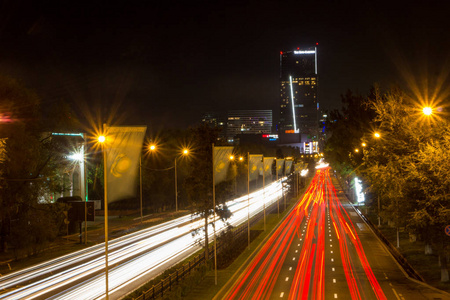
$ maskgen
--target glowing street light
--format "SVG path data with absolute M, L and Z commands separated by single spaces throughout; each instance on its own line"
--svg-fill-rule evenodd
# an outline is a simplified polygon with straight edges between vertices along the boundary
M 357 149 L 353 150 L 357 153 L 359 152 L 359 149 Z
M 423 109 L 423 113 L 427 116 L 429 116 L 433 113 L 433 109 L 430 107 L 424 107 Z
M 104 135 L 100 135 L 97 139 L 100 144 L 101 144 L 102 148 L 103 155 L 104 171 L 104 217 L 105 239 L 105 285 L 106 293 L 105 295 L 107 300 L 109 299 L 109 283 L 108 256 L 108 211 L 107 188 L 107 159 L 105 147 L 106 138 Z
M 367 144 L 363 142 L 361 145 L 362 147 L 366 147 Z
M 106 137 L 103 135 L 101 135 L 97 138 L 98 142 L 103 143 L 106 141 Z
M 149 150 L 151 151 L 155 151 L 156 149 L 156 145 L 153 144 L 149 146 Z
M 376 138 L 380 138 L 381 137 L 380 133 L 376 132 L 374 134 L 375 139 Z

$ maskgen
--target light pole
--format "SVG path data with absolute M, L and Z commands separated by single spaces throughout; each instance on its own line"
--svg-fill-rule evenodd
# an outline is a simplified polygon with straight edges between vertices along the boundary
M 109 298 L 108 275 L 108 212 L 107 189 L 107 157 L 105 149 L 106 136 L 102 135 L 98 137 L 98 142 L 102 143 L 101 144 L 103 156 L 104 170 L 104 213 L 105 235 L 105 286 L 106 294 L 105 292 L 106 300 L 110 299 Z M 104 126 L 105 130 L 106 126 Z
M 176 209 L 176 213 L 178 210 L 178 197 L 177 178 L 177 158 L 176 156 L 174 160 L 174 164 L 175 182 L 175 197 Z M 187 156 L 189 152 L 189 150 L 185 148 L 184 150 L 183 148 L 182 154 L 183 156 Z

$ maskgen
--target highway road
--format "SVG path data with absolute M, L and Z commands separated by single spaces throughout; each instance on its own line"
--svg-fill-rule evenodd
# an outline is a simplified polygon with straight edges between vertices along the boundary
M 195 219 L 188 215 L 171 221 L 118 238 L 109 242 L 109 299 L 118 299 L 175 264 L 185 259 L 200 249 L 199 243 L 200 235 L 194 236 L 192 232 L 202 228 L 204 224 L 203 220 Z M 105 299 L 105 253 L 103 244 L 98 244 L 89 248 L 63 256 L 29 268 L 0 277 L 0 299 Z M 228 222 L 235 226 L 247 221 L 248 213 L 251 217 L 263 210 L 264 205 L 268 207 L 283 197 L 282 184 L 283 178 L 252 194 L 227 202 L 228 207 L 233 214 Z M 221 221 L 217 221 L 216 228 L 218 233 L 227 226 Z M 213 237 L 212 224 L 209 228 L 209 238 Z
M 338 183 L 331 176 L 328 168 L 318 169 L 306 192 L 282 222 L 258 249 L 256 249 L 251 258 L 230 280 L 214 299 L 385 299 L 448 299 L 448 296 L 424 285 L 408 280 L 405 275 L 383 245 L 361 218 L 358 212 L 348 201 L 343 193 L 337 193 L 333 182 Z

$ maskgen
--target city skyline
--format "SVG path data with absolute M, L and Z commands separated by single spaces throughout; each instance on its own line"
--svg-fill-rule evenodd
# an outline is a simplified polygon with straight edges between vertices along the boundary
M 389 7 L 370 3 L 352 2 L 345 4 L 300 3 L 296 2 L 275 3 L 268 1 L 244 4 L 170 1 L 153 5 L 139 2 L 102 4 L 93 2 L 88 6 L 78 3 L 36 3 L 32 1 L 5 1 L 0 14 L 0 43 L 7 46 L 0 48 L 0 74 L 16 78 L 41 96 L 44 106 L 57 101 L 70 102 L 82 117 L 90 110 L 109 117 L 114 112 L 122 114 L 124 122 L 151 125 L 155 127 L 186 127 L 200 120 L 202 111 L 272 109 L 275 119 L 279 114 L 279 51 L 306 47 L 319 42 L 320 108 L 340 108 L 340 97 L 347 89 L 366 94 L 374 83 L 380 83 L 384 89 L 393 84 L 403 85 L 417 96 L 426 98 L 425 90 L 445 89 L 447 80 L 449 38 L 445 31 L 448 27 L 447 4 L 427 3 L 412 4 L 390 3 Z M 430 79 L 422 84 L 424 76 Z

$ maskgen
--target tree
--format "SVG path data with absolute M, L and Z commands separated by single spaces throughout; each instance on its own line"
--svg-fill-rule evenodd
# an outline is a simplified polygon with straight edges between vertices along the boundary
M 369 99 L 373 97 L 374 91 L 372 89 L 368 97 L 357 94 L 355 95 L 352 91 L 348 90 L 345 95 L 341 95 L 342 107 L 341 111 L 335 110 L 328 113 L 326 124 L 327 131 L 331 136 L 326 140 L 324 151 L 327 160 L 333 168 L 345 176 L 350 175 L 356 167 L 362 163 L 361 155 L 353 155 L 356 148 L 361 149 L 361 140 L 365 133 L 370 132 L 374 113 L 368 105 Z
M 0 164 L 0 216 L 1 220 L 0 241 L 0 251 L 7 251 L 8 243 L 15 246 L 15 251 L 23 250 L 30 254 L 37 254 L 42 246 L 56 236 L 60 220 L 58 214 L 59 206 L 43 204 L 44 195 L 50 191 L 56 181 L 57 173 L 54 167 L 59 158 L 51 139 L 42 139 L 42 121 L 39 108 L 40 101 L 37 95 L 25 88 L 12 78 L 0 77 L 0 97 L 2 101 L 0 111 L 3 123 L 0 127 L 0 135 L 3 139 L 3 160 Z
M 208 219 L 213 213 L 212 176 L 212 144 L 217 142 L 218 134 L 218 130 L 202 124 L 201 126 L 191 129 L 190 135 L 192 138 L 193 150 L 189 162 L 189 167 L 190 173 L 186 179 L 184 186 L 187 193 L 193 214 L 204 219 L 205 226 L 204 229 L 204 243 L 206 259 L 208 259 L 208 247 L 209 243 L 208 236 Z M 233 180 L 222 183 L 216 186 L 216 205 L 215 210 L 220 219 L 225 220 L 229 218 L 231 214 L 225 203 L 233 189 Z
M 411 232 L 418 234 L 427 244 L 431 244 L 438 249 L 441 259 L 441 281 L 448 281 L 448 273 L 445 260 L 448 250 L 444 234 L 445 223 L 450 219 L 450 207 L 448 197 L 449 189 L 450 163 L 448 159 L 449 135 L 448 123 L 443 118 L 437 118 L 432 122 L 423 115 L 419 106 L 403 92 L 397 89 L 393 89 L 382 96 L 377 90 L 376 96 L 370 103 L 376 114 L 375 121 L 379 123 L 380 140 L 371 142 L 364 152 L 364 167 L 362 171 L 366 179 L 371 183 L 372 187 L 383 199 L 383 215 L 395 222 L 396 227 L 404 226 Z

